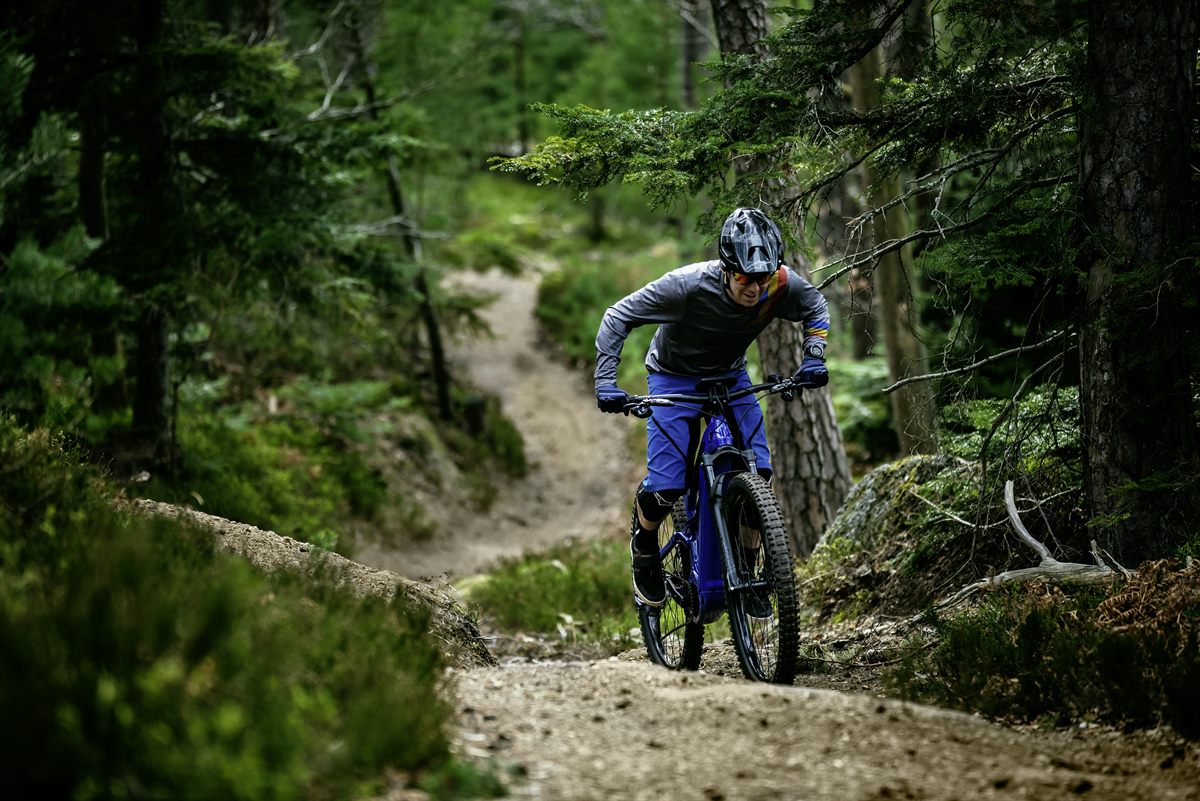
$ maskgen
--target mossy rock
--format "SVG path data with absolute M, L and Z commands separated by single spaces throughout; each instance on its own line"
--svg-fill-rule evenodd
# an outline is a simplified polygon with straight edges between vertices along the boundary
M 978 498 L 979 465 L 950 455 L 918 455 L 877 467 L 854 487 L 836 518 L 800 571 L 807 604 L 821 620 L 845 620 L 865 613 L 910 614 L 929 604 L 974 555 L 968 528 L 934 507 L 952 509 L 956 503 Z
M 908 493 L 951 470 L 958 471 L 975 466 L 956 457 L 941 455 L 914 455 L 895 462 L 882 465 L 863 477 L 851 491 L 836 518 L 817 544 L 820 549 L 827 541 L 844 538 L 868 550 L 876 549 L 882 543 L 894 537 L 898 530 L 906 529 L 914 511 L 926 510 L 929 506 Z

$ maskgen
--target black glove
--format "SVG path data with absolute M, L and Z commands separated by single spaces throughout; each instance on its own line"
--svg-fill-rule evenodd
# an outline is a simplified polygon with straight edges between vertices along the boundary
M 829 375 L 824 359 L 813 356 L 806 356 L 802 361 L 800 368 L 796 371 L 793 377 L 796 382 L 808 387 L 818 388 L 828 385 Z
M 625 407 L 629 400 L 629 395 L 618 387 L 614 386 L 596 387 L 596 393 L 597 403 L 600 410 L 607 413 L 621 413 L 625 411 Z

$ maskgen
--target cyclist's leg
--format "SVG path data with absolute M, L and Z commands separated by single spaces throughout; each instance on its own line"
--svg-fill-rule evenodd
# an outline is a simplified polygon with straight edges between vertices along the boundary
M 694 420 L 699 416 L 699 409 L 681 406 L 655 407 L 653 416 L 647 422 L 647 475 L 638 489 L 635 505 L 636 514 L 631 533 L 631 552 L 635 596 L 649 606 L 659 606 L 666 597 L 659 552 L 658 528 L 670 513 L 674 502 L 683 494 L 686 483 L 687 452 Z M 653 373 L 648 378 L 650 394 L 685 392 L 694 390 L 695 380 Z
M 761 408 L 756 397 L 752 395 L 731 402 L 739 428 L 755 453 L 759 475 L 769 478 L 772 472 L 771 455 L 766 435 Z M 747 372 L 743 370 L 737 373 L 738 380 L 735 389 L 748 387 L 752 383 Z

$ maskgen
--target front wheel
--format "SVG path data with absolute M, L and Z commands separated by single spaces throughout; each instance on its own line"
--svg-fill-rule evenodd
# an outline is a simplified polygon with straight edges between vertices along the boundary
M 686 543 L 676 539 L 675 544 L 662 559 L 667 592 L 664 606 L 654 609 L 638 604 L 639 622 L 649 657 L 655 663 L 671 669 L 697 670 L 700 664 L 703 646 L 704 628 L 702 623 L 696 622 L 699 600 L 692 580 L 690 551 Z M 675 504 L 671 514 L 659 526 L 659 546 L 662 550 L 672 541 L 675 531 L 683 529 L 687 516 L 685 504 L 682 499 Z M 637 514 L 635 501 L 632 526 L 636 526 Z
M 742 473 L 733 477 L 727 485 L 721 513 L 726 525 L 735 564 L 733 572 L 739 584 L 748 586 L 743 589 L 727 589 L 726 596 L 733 642 L 744 675 L 751 680 L 791 684 L 795 677 L 798 659 L 798 597 L 788 536 L 779 504 L 766 480 L 754 473 Z

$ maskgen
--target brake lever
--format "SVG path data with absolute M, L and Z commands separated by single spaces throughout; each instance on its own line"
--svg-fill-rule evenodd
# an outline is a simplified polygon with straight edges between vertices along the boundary
M 793 378 L 789 378 L 785 379 L 781 374 L 775 373 L 767 376 L 767 380 L 775 385 L 768 390 L 772 394 L 779 394 L 782 399 L 786 402 L 794 400 L 797 397 L 800 386 L 795 384 Z
M 626 408 L 626 411 L 641 419 L 648 419 L 652 414 L 652 410 L 648 404 L 643 403 L 639 403 Z

